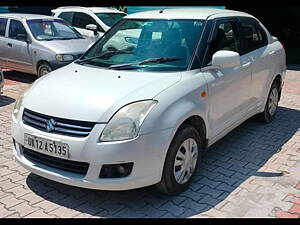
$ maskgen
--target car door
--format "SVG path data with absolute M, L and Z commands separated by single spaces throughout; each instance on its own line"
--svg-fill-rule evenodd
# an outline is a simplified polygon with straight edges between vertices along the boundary
M 251 63 L 249 57 L 241 55 L 240 60 L 240 65 L 236 67 L 207 70 L 204 75 L 208 85 L 209 106 L 208 113 L 208 118 L 210 126 L 210 137 L 216 137 L 224 130 L 232 126 L 236 122 L 242 119 L 248 110 L 248 105 L 250 97 L 251 77 Z M 204 59 L 203 66 L 210 65 L 213 54 L 220 50 L 229 50 L 241 53 L 241 48 L 240 37 L 237 22 L 238 22 L 237 18 L 228 18 L 224 19 L 216 19 L 214 29 L 208 44 Z
M 0 64 L 2 67 L 6 67 L 7 65 L 7 42 L 6 31 L 8 19 L 6 18 L 0 18 Z
M 266 84 L 270 81 L 268 79 L 271 72 L 271 66 L 270 66 L 272 54 L 274 54 L 274 51 L 268 51 L 268 42 L 267 35 L 263 28 L 259 25 L 258 21 L 252 18 L 241 18 L 239 24 L 242 40 L 241 38 L 242 48 L 242 55 L 250 58 L 252 65 L 252 78 L 251 87 L 252 103 L 254 103 L 253 107 L 260 107 L 263 103 L 263 98 L 261 98 L 264 92 L 266 94 L 265 88 L 269 86 Z
M 14 19 L 10 19 L 9 24 L 8 34 L 8 38 L 6 42 L 7 54 L 7 63 L 8 67 L 9 67 L 16 70 L 21 71 L 32 73 L 34 71 L 33 66 L 30 48 L 30 43 L 29 43 L 25 40 L 20 38 L 20 35 L 25 35 L 27 36 L 28 34 L 23 24 L 20 20 Z
M 72 24 L 84 37 L 91 40 L 91 41 L 95 41 L 96 40 L 103 35 L 105 31 L 103 29 L 96 21 L 96 20 L 89 15 L 85 13 L 81 12 L 74 12 L 74 14 Z M 98 34 L 94 36 L 94 32 L 86 29 L 86 25 L 88 25 L 89 24 L 95 24 L 97 27 Z

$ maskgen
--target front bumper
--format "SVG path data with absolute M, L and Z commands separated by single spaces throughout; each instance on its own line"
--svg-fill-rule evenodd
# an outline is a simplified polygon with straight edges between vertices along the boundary
M 50 61 L 49 63 L 53 71 L 54 70 L 55 70 L 62 67 L 67 65 L 71 63 L 72 63 L 72 61 L 68 62 L 64 62 L 54 61 Z
M 100 143 L 98 139 L 106 124 L 96 124 L 89 136 L 81 138 L 71 137 L 62 135 L 47 133 L 36 129 L 24 124 L 20 118 L 17 120 L 13 115 L 12 126 L 12 135 L 15 142 L 15 147 L 13 150 L 14 155 L 19 163 L 28 170 L 36 174 L 49 179 L 66 184 L 86 188 L 104 190 L 126 190 L 148 186 L 158 183 L 161 179 L 164 161 L 163 157 L 169 146 L 172 129 L 168 129 L 139 136 L 134 139 L 126 141 Z M 24 136 L 25 133 L 52 140 L 60 141 L 69 145 L 71 157 L 70 160 L 83 162 L 87 162 L 89 165 L 87 173 L 84 175 L 65 171 L 47 166 L 25 158 L 23 154 Z M 134 162 L 131 174 L 122 178 L 98 178 L 103 164 L 113 164 L 126 163 L 129 162 Z M 21 117 L 23 109 L 18 116 Z

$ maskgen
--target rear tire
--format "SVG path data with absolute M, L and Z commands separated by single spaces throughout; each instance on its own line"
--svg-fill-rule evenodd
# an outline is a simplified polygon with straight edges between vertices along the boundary
M 274 81 L 269 92 L 266 104 L 263 112 L 257 115 L 258 119 L 262 122 L 266 123 L 270 123 L 275 117 L 277 111 L 279 99 L 279 94 L 280 96 L 278 84 Z
M 44 62 L 45 63 L 41 63 L 38 68 L 38 77 L 41 77 L 52 71 L 52 69 L 50 65 L 48 63 Z
M 190 183 L 196 172 L 200 161 L 202 157 L 202 152 L 203 140 L 196 129 L 193 126 L 185 125 L 179 129 L 172 141 L 167 154 L 165 161 L 162 177 L 161 181 L 157 185 L 156 183 L 156 188 L 161 192 L 168 195 L 174 195 L 180 193 L 184 191 L 189 187 Z

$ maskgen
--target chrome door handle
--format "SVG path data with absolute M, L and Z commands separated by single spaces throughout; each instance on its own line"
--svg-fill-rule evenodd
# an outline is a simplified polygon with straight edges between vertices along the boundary
M 242 68 L 246 68 L 250 66 L 251 64 L 251 62 L 247 62 L 247 63 L 242 64 Z
M 269 55 L 273 55 L 275 53 L 274 49 L 273 51 L 269 52 Z
M 9 46 L 7 47 L 12 47 L 12 44 L 10 43 L 6 44 Z

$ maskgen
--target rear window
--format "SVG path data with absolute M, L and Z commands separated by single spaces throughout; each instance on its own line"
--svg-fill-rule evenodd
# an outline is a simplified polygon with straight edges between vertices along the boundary
M 7 23 L 7 19 L 3 18 L 0 18 L 0 36 L 5 36 L 5 32 Z

